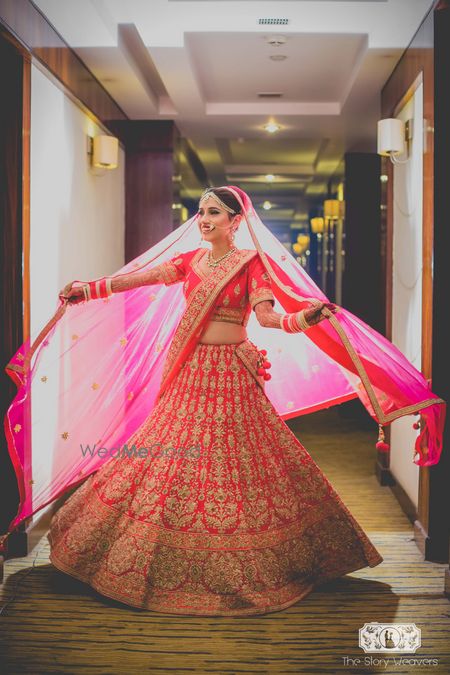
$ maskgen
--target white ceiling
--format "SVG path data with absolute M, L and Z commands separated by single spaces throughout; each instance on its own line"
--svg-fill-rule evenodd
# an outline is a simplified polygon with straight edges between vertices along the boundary
M 340 169 L 345 151 L 376 151 L 376 123 L 379 118 L 380 91 L 432 4 L 434 0 L 271 0 L 33 0 L 131 119 L 174 119 L 182 134 L 199 154 L 213 185 L 235 182 L 255 196 L 256 204 L 269 197 L 277 206 L 276 220 L 297 223 L 306 218 L 310 201 L 326 196 L 328 180 Z M 197 197 L 200 187 L 183 162 L 184 196 Z M 270 137 L 262 126 L 274 119 L 283 129 Z M 266 38 L 280 35 L 286 40 L 284 45 L 270 46 Z M 286 23 L 272 26 L 259 22 L 272 19 Z M 269 186 L 264 177 L 269 172 L 277 177 Z M 271 55 L 286 55 L 286 60 L 270 60 Z M 259 97 L 260 93 L 282 95 L 278 98 Z

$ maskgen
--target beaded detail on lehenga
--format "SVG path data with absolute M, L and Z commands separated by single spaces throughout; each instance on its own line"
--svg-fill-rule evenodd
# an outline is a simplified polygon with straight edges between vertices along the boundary
M 59 569 L 91 585 L 102 594 L 136 607 L 174 614 L 223 615 L 255 615 L 283 609 L 304 597 L 318 584 L 364 567 L 378 565 L 382 558 L 315 463 L 278 414 L 236 349 L 237 345 L 198 345 L 142 426 L 131 437 L 126 446 L 147 449 L 147 456 L 113 457 L 74 492 L 52 519 L 50 530 L 51 562 Z

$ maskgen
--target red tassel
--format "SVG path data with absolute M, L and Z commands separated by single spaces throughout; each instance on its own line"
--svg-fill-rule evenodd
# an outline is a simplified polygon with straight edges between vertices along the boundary
M 376 449 L 382 452 L 388 452 L 390 449 L 390 445 L 385 442 L 385 438 L 383 426 L 379 423 L 379 432 L 378 439 L 376 445 Z
M 259 350 L 262 355 L 265 356 L 267 355 L 267 351 L 266 349 L 262 349 L 260 350 Z
M 418 430 L 420 429 L 420 424 L 419 422 L 415 422 L 414 424 L 413 422 L 413 429 Z
M 382 452 L 387 452 L 390 450 L 390 446 L 386 443 L 384 441 L 380 441 L 376 443 L 376 449 Z
M 271 379 L 271 374 L 269 373 L 265 373 L 264 376 L 264 380 L 266 380 L 266 381 Z
M 271 363 L 268 361 L 264 361 L 263 366 L 263 368 L 267 369 L 271 368 Z
M 257 373 L 258 375 L 262 375 L 262 377 L 265 373 L 265 372 L 264 368 L 261 367 L 257 369 Z

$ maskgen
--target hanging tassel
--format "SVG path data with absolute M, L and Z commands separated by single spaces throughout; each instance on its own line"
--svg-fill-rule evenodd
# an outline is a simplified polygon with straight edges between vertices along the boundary
M 413 429 L 420 432 L 415 441 L 413 451 L 413 462 L 420 466 L 422 462 L 426 459 L 427 448 L 422 448 L 422 439 L 425 433 L 425 428 L 422 430 L 422 426 L 426 427 L 426 423 L 422 424 L 423 420 L 420 411 L 415 415 L 419 416 L 419 420 L 412 425 Z
M 271 367 L 271 363 L 266 359 L 267 354 L 267 350 L 263 349 L 258 351 L 259 355 L 257 366 L 257 374 L 263 377 L 264 380 L 267 381 L 271 379 L 270 373 L 266 372 Z
M 390 445 L 385 442 L 385 438 L 383 426 L 379 423 L 379 431 L 378 440 L 376 444 L 377 451 L 378 450 L 382 452 L 388 452 L 390 449 Z

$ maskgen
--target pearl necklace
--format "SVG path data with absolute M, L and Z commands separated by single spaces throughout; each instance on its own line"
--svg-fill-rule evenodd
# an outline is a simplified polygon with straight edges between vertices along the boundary
M 207 261 L 207 265 L 212 268 L 215 268 L 220 262 L 228 257 L 235 251 L 236 251 L 236 247 L 232 247 L 228 252 L 216 260 L 213 258 L 210 251 L 208 253 Z

